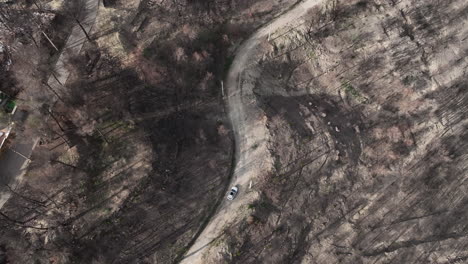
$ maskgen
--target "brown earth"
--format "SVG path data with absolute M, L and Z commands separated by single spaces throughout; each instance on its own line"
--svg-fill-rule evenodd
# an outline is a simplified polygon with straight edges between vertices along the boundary
M 91 35 L 92 42 L 85 45 L 81 56 L 70 58 L 66 66 L 72 73 L 63 91 L 58 91 L 57 101 L 54 105 L 44 104 L 38 109 L 45 121 L 28 119 L 30 123 L 35 122 L 36 132 L 41 134 L 40 146 L 36 149 L 22 185 L 16 189 L 11 189 L 12 197 L 2 209 L 0 251 L 0 256 L 10 262 L 37 263 L 170 263 L 180 257 L 215 205 L 223 196 L 232 162 L 232 142 L 229 125 L 221 98 L 219 87 L 234 47 L 257 26 L 266 21 L 289 5 L 286 1 L 264 1 L 267 5 L 250 1 L 239 3 L 219 3 L 186 5 L 183 10 L 178 4 L 155 1 L 106 1 L 106 6 L 100 8 L 96 26 Z
M 271 135 L 270 152 L 275 159 L 274 169 L 257 189 L 260 198 L 248 206 L 249 216 L 228 229 L 214 246 L 221 254 L 206 256 L 215 262 L 238 263 L 464 263 L 466 259 L 466 207 L 467 127 L 466 58 L 468 5 L 463 1 L 330 1 L 309 11 L 304 24 L 297 27 L 277 30 L 257 55 L 259 64 L 248 71 L 253 72 L 256 98 L 268 118 L 267 126 Z
M 255 57 L 257 64 L 246 66 L 244 85 L 253 85 L 253 95 L 242 102 L 259 103 L 269 135 L 268 149 L 274 160 L 273 169 L 259 176 L 252 190 L 258 199 L 242 206 L 245 216 L 224 229 L 224 235 L 211 244 L 206 263 L 461 263 L 468 260 L 466 215 L 467 129 L 466 57 L 468 4 L 464 0 L 436 1 L 331 0 L 310 10 L 297 27 L 279 28 L 262 42 Z M 258 27 L 292 5 L 292 1 L 190 1 L 186 2 L 146 0 L 138 1 L 108 0 L 101 7 L 96 27 L 80 58 L 70 58 L 69 66 L 73 73 L 56 105 L 44 104 L 37 95 L 44 93 L 38 85 L 43 72 L 21 75 L 18 62 L 12 68 L 24 89 L 18 97 L 33 99 L 36 112 L 22 124 L 28 133 L 43 136 L 35 152 L 22 186 L 11 190 L 12 196 L 0 212 L 0 263 L 170 263 L 181 259 L 207 223 L 226 189 L 232 164 L 232 131 L 221 97 L 220 84 L 230 66 L 236 47 Z M 35 51 L 30 43 L 15 54 L 33 54 L 30 68 L 54 57 L 50 47 Z M 62 33 L 54 36 L 58 43 L 66 38 Z

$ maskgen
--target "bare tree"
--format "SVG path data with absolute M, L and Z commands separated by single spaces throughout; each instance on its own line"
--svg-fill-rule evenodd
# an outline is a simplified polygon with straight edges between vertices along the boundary
M 91 42 L 92 40 L 82 23 L 82 22 L 86 15 L 86 1 L 82 0 L 73 0 L 75 1 L 70 1 L 66 2 L 63 12 L 63 16 L 64 15 L 70 19 L 77 23 L 77 24 L 83 32 L 88 40 L 89 41 Z
M 25 8 L 20 6 L 16 7 L 7 7 L 5 4 L 0 7 L 0 20 L 2 24 L 4 24 L 7 29 L 14 33 L 21 33 L 26 35 L 38 46 L 33 34 L 34 30 L 40 32 L 56 51 L 58 51 L 57 45 L 54 43 L 44 30 L 44 26 L 42 22 L 35 17 L 34 11 L 25 9 Z M 43 12 L 42 8 L 39 11 Z

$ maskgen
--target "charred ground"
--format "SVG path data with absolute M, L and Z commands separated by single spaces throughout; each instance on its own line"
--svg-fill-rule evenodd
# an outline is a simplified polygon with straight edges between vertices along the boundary
M 45 10 L 54 7 L 49 23 L 42 26 L 58 51 L 45 38 L 35 44 L 31 39 L 20 51 L 25 53 L 28 49 L 37 52 L 37 75 L 30 76 L 38 86 L 24 86 L 18 97 L 42 98 L 34 102 L 35 115 L 27 115 L 21 126 L 29 127 L 30 136 L 41 135 L 41 140 L 32 157 L 28 172 L 19 188 L 11 188 L 12 197 L 1 210 L 1 261 L 28 263 L 146 263 L 150 262 L 171 263 L 182 255 L 198 230 L 203 225 L 226 186 L 232 161 L 232 141 L 228 122 L 221 97 L 220 85 L 235 47 L 257 27 L 292 4 L 285 1 L 245 1 L 238 3 L 227 1 L 103 1 L 95 26 L 79 56 L 69 58 L 65 66 L 72 73 L 61 89 L 55 91 L 40 84 L 53 73 L 53 66 L 67 38 L 67 32 L 76 25 L 74 14 L 81 8 L 75 1 L 32 1 L 38 3 L 21 2 L 15 7 L 23 9 L 24 16 L 37 16 L 39 6 Z
M 268 118 L 268 127 L 271 134 L 270 150 L 275 159 L 275 170 L 261 183 L 259 200 L 247 206 L 250 216 L 227 230 L 217 246 L 224 257 L 213 259 L 233 263 L 461 263 L 466 260 L 466 188 L 465 184 L 467 162 L 466 81 L 467 5 L 461 1 L 448 2 L 429 1 L 328 1 L 311 11 L 304 25 L 275 32 L 259 54 L 258 64 L 251 69 L 257 99 Z
M 467 260 L 466 192 L 467 102 L 467 4 L 463 1 L 326 1 L 309 12 L 304 23 L 294 28 L 278 29 L 259 49 L 257 64 L 248 68 L 247 81 L 255 84 L 255 98 L 265 115 L 270 136 L 269 149 L 274 160 L 274 170 L 253 187 L 260 198 L 245 207 L 249 216 L 226 228 L 224 236 L 209 246 L 220 250 L 206 262 L 225 263 L 460 263 Z M 208 218 L 226 186 L 232 164 L 232 144 L 231 131 L 221 96 L 220 84 L 241 41 L 257 28 L 293 4 L 289 1 L 133 1 L 109 0 L 103 2 L 95 27 L 80 56 L 68 60 L 72 75 L 63 89 L 55 94 L 42 85 L 59 53 L 34 27 L 11 32 L 2 39 L 16 48 L 11 53 L 14 63 L 10 73 L 2 72 L 5 83 L 27 103 L 23 110 L 28 112 L 20 125 L 28 136 L 41 135 L 40 145 L 36 150 L 22 185 L 11 189 L 12 197 L 0 211 L 0 263 L 170 263 L 181 258 Z M 41 27 L 59 49 L 63 49 L 70 26 L 70 11 L 80 7 L 63 5 L 48 14 Z M 19 1 L 17 20 L 6 26 L 17 26 L 61 1 Z

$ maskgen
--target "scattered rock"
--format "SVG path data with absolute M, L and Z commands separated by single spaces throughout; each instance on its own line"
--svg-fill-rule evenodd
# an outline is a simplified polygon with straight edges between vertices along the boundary
M 251 215 L 250 214 L 247 218 L 247 223 L 251 225 L 256 223 L 258 220 L 255 216 Z

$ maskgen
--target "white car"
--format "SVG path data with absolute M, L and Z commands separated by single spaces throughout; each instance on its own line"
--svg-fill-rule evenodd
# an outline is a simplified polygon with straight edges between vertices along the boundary
M 230 192 L 229 193 L 227 197 L 228 200 L 233 200 L 236 196 L 238 192 L 238 187 L 234 186 L 235 187 L 232 187 Z

